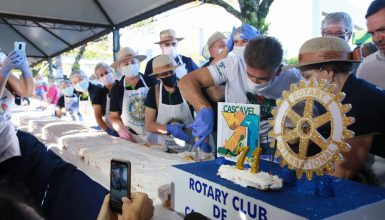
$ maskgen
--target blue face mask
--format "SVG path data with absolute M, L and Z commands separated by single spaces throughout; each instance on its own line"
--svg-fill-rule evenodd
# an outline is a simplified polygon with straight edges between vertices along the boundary
M 63 93 L 65 96 L 72 97 L 74 93 L 74 88 L 71 86 L 67 87 L 63 90 Z
M 78 91 L 82 92 L 86 92 L 88 89 L 89 84 L 88 80 L 84 79 L 82 80 L 78 83 L 74 85 L 74 88 Z

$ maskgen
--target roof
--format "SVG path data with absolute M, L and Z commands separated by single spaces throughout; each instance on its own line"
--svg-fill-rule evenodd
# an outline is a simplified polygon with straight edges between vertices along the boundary
M 79 46 L 87 42 L 98 38 L 115 30 L 129 25 L 189 2 L 194 0 L 11 0 L 0 0 L 0 47 L 4 53 L 9 53 L 13 48 L 13 41 L 23 41 L 27 43 L 26 52 L 28 58 L 31 65 L 38 63 L 48 58 L 53 57 Z

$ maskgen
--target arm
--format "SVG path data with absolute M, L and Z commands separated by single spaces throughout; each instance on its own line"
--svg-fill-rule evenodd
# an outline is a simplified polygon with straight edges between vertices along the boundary
M 202 93 L 201 88 L 209 87 L 214 85 L 214 81 L 207 67 L 205 67 L 194 71 L 186 75 L 179 81 L 178 86 L 183 96 L 194 108 L 197 112 L 203 108 L 211 108 L 209 103 L 204 97 Z
M 102 107 L 103 106 L 99 105 L 94 104 L 93 107 L 96 121 L 99 126 L 105 131 L 107 131 L 108 127 L 106 123 L 104 122 L 102 112 Z
M 346 142 L 351 146 L 351 150 L 348 152 L 342 152 L 344 160 L 337 164 L 336 163 L 335 169 L 332 175 L 342 178 L 350 179 L 354 177 L 363 164 L 367 158 L 373 141 L 373 135 L 365 135 L 359 136 L 346 140 Z
M 4 96 L 3 95 L 4 90 L 5 86 L 7 83 L 8 77 L 4 77 L 3 75 L 0 75 L 0 97 Z
M 15 76 L 11 74 L 9 77 L 8 82 L 11 87 L 15 93 L 21 96 L 21 97 L 26 96 L 31 96 L 33 93 L 34 87 L 34 83 L 32 77 L 28 77 L 26 78 L 22 77 L 21 79 L 16 78 Z
M 212 86 L 206 89 L 207 93 L 212 101 L 218 102 L 223 101 L 224 101 L 225 93 L 225 86 L 221 85 L 223 86 Z
M 163 134 L 167 134 L 167 131 L 166 126 L 156 122 L 156 118 L 157 110 L 147 107 L 145 109 L 145 127 L 146 131 L 154 133 Z
M 125 131 L 126 129 L 120 117 L 120 116 L 119 112 L 110 112 L 110 117 L 111 123 L 113 127 L 116 131 L 124 129 Z

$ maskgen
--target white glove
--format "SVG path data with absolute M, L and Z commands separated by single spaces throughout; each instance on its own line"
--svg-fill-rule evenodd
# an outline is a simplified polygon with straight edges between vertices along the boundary
M 0 75 L 1 75 L 5 78 L 9 77 L 9 75 L 12 69 L 18 66 L 21 62 L 21 58 L 19 54 L 14 51 L 12 51 L 4 60 L 2 64 L 2 68 L 0 70 Z
M 18 66 L 16 67 L 18 68 L 22 71 L 24 78 L 32 78 L 32 73 L 29 67 L 28 61 L 26 55 L 24 51 L 16 51 L 17 55 L 18 53 L 20 57 L 20 62 Z

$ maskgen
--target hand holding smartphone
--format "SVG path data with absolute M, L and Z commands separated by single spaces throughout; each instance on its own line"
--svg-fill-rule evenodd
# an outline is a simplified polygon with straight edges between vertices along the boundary
M 122 203 L 121 198 L 124 197 L 130 198 L 131 178 L 131 164 L 129 161 L 117 159 L 111 159 L 110 178 L 110 207 L 113 212 L 122 213 Z

